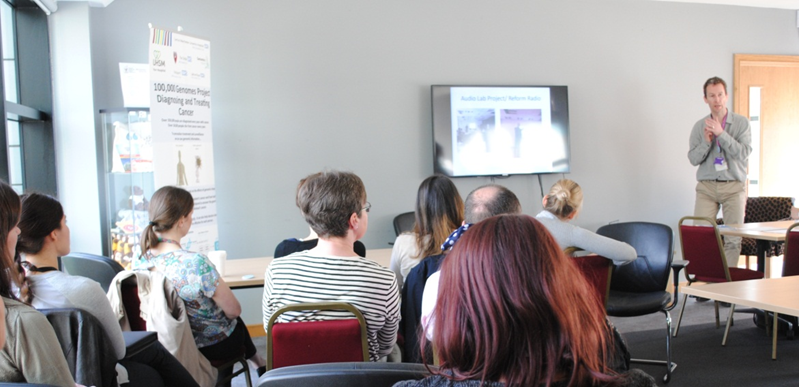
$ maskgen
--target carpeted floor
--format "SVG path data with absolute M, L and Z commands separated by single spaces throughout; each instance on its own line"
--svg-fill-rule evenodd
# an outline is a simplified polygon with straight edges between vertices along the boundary
M 737 313 L 726 348 L 721 346 L 725 321 L 730 308 L 720 308 L 721 328 L 715 329 L 713 302 L 699 302 L 689 298 L 678 337 L 672 339 L 672 358 L 678 365 L 668 386 L 686 387 L 703 386 L 723 386 L 727 387 L 750 386 L 799 386 L 799 338 L 790 341 L 783 335 L 778 339 L 777 360 L 771 360 L 771 341 L 763 329 L 755 327 L 750 313 Z M 610 319 L 626 339 L 633 358 L 665 359 L 665 316 L 661 313 L 646 316 Z M 665 373 L 665 366 L 654 366 L 633 364 L 633 368 L 639 368 L 651 374 L 663 387 L 662 377 Z M 255 344 L 262 356 L 265 348 L 265 337 L 254 338 Z M 245 381 L 242 375 L 233 380 L 232 387 L 246 387 Z M 672 313 L 673 326 L 676 327 L 679 305 Z M 255 370 L 251 369 L 253 386 L 257 386 L 257 377 Z
M 778 338 L 777 351 L 777 360 L 771 360 L 771 340 L 763 329 L 759 329 L 754 325 L 751 313 L 736 313 L 726 347 L 721 346 L 726 318 L 731 308 L 720 308 L 721 328 L 715 329 L 713 302 L 698 302 L 689 298 L 678 337 L 672 338 L 672 358 L 678 365 L 668 386 L 799 386 L 799 340 L 789 340 L 783 335 Z M 625 338 L 634 358 L 665 359 L 665 316 L 661 313 L 648 316 L 611 319 Z M 639 368 L 654 376 L 663 386 L 662 377 L 665 373 L 665 366 L 655 366 L 632 364 L 634 368 Z M 679 306 L 672 311 L 673 326 L 676 327 Z

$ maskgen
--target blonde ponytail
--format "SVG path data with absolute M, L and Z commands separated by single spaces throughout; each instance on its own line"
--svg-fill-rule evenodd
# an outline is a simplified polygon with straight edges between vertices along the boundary
M 582 191 L 579 185 L 573 181 L 568 179 L 561 179 L 553 185 L 546 197 L 546 204 L 544 209 L 561 218 L 565 218 L 576 212 L 582 207 L 583 197 Z

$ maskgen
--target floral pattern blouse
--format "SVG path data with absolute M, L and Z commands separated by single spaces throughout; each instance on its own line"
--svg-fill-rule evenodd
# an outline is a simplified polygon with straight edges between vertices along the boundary
M 134 269 L 145 270 L 153 267 L 170 279 L 175 289 L 184 302 L 192 331 L 197 347 L 201 348 L 215 344 L 229 337 L 236 325 L 236 319 L 228 319 L 221 308 L 212 298 L 216 290 L 220 277 L 219 273 L 207 257 L 201 254 L 184 250 L 178 250 L 159 255 L 155 255 L 148 251 L 145 257 L 134 263 Z

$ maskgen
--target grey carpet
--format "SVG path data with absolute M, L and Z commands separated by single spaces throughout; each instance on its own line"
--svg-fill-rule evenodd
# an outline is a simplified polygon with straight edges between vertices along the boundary
M 669 386 L 799 386 L 799 340 L 789 340 L 783 335 L 778 337 L 777 360 L 771 360 L 771 340 L 762 329 L 758 329 L 753 323 L 752 314 L 736 312 L 726 347 L 721 346 L 726 318 L 731 308 L 720 308 L 721 328 L 715 329 L 713 302 L 698 302 L 689 298 L 678 337 L 672 339 L 672 360 L 678 364 Z M 634 358 L 665 359 L 665 316 L 660 314 L 630 318 L 612 318 L 613 322 L 625 338 Z M 665 372 L 665 366 L 656 366 L 633 364 L 633 368 L 639 368 L 654 376 L 660 385 L 665 385 L 661 379 Z M 679 307 L 671 313 L 675 328 Z

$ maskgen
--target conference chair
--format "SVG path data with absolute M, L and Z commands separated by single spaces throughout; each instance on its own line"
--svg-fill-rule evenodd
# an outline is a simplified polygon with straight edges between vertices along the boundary
M 127 331 L 149 331 L 157 332 L 163 345 L 192 375 L 200 385 L 227 385 L 232 378 L 244 372 L 247 387 L 251 387 L 250 369 L 243 354 L 231 358 L 218 361 L 209 361 L 197 348 L 191 330 L 184 303 L 170 283 L 161 272 L 137 271 L 122 271 L 114 279 L 108 296 L 113 308 L 120 318 L 119 323 L 124 335 Z M 234 363 L 240 363 L 242 367 L 238 372 L 232 373 Z
M 799 223 L 796 223 L 789 227 L 786 233 L 782 275 L 783 277 L 799 275 L 799 228 Z
M 686 278 L 690 287 L 695 282 L 718 283 L 757 279 L 762 279 L 765 275 L 758 271 L 728 266 L 723 247 L 723 243 L 715 221 L 709 218 L 686 216 L 679 220 L 679 228 L 683 257 L 692 263 L 686 269 Z M 727 336 L 736 306 L 732 303 L 722 344 L 726 345 Z M 678 333 L 687 298 L 685 294 L 674 334 L 675 338 Z M 719 303 L 714 301 L 716 327 L 719 328 Z M 687 221 L 692 221 L 694 225 L 683 224 Z M 708 223 L 709 225 L 696 225 L 697 222 L 702 223 Z
M 117 262 L 107 257 L 85 253 L 71 253 L 60 258 L 64 270 L 69 274 L 89 278 L 99 283 L 103 290 L 107 292 L 112 281 L 116 274 L 124 270 L 122 266 Z
M 791 209 L 793 208 L 794 198 L 790 197 L 774 197 L 762 196 L 760 197 L 749 197 L 746 204 L 744 218 L 744 223 L 754 223 L 786 220 L 791 218 Z M 759 242 L 767 246 L 764 250 L 766 258 L 783 255 L 784 251 L 784 243 L 771 241 L 758 240 L 744 237 L 741 244 L 741 255 L 746 256 L 746 267 L 749 268 L 749 260 L 751 256 L 758 256 L 758 251 L 757 246 Z M 717 218 L 717 225 L 724 224 L 722 218 Z
M 408 363 L 362 362 L 344 362 L 340 363 L 328 363 L 291 366 L 270 370 L 261 377 L 258 387 L 293 387 L 297 386 L 312 387 L 339 387 L 362 386 L 389 387 L 400 381 L 407 380 L 420 380 L 430 375 L 430 369 L 437 369 L 433 366 L 426 366 L 422 364 Z
M 670 227 L 662 224 L 643 222 L 627 222 L 605 225 L 597 230 L 597 234 L 628 243 L 636 250 L 638 256 L 636 260 L 622 266 L 615 267 L 610 280 L 610 288 L 606 304 L 606 310 L 609 316 L 622 317 L 631 317 L 647 315 L 659 312 L 665 314 L 666 330 L 666 360 L 630 359 L 633 363 L 661 365 L 666 366 L 666 373 L 663 379 L 664 383 L 668 383 L 674 370 L 678 365 L 671 360 L 671 320 L 670 311 L 677 305 L 679 290 L 679 283 L 678 279 L 680 271 L 689 263 L 685 261 L 673 261 L 673 233 Z M 674 293 L 670 293 L 667 289 L 670 269 L 673 273 Z
M 794 276 L 799 275 L 799 223 L 795 223 L 786 231 L 785 245 L 783 259 L 782 277 Z M 795 334 L 794 329 L 799 327 L 799 318 L 794 316 L 781 315 L 777 316 L 781 323 L 779 331 L 785 327 L 786 337 L 793 338 Z M 773 317 L 773 312 L 762 312 L 763 319 L 761 321 L 765 327 L 767 334 L 771 334 L 772 325 L 770 322 Z M 760 326 L 758 322 L 761 312 L 755 312 L 758 314 L 755 317 L 756 325 Z
M 272 315 L 267 324 L 267 337 L 266 352 L 267 370 L 296 365 L 320 363 L 361 361 L 366 362 L 370 361 L 366 321 L 361 312 L 351 304 L 340 302 L 321 302 L 317 303 L 300 303 L 288 305 L 279 309 Z M 305 311 L 344 311 L 354 314 L 353 318 L 317 321 L 276 322 L 283 313 L 294 314 Z M 303 316 L 306 320 L 314 316 Z
M 394 229 L 397 237 L 404 232 L 412 232 L 415 224 L 415 212 L 407 212 L 398 215 L 394 218 L 393 223 Z

